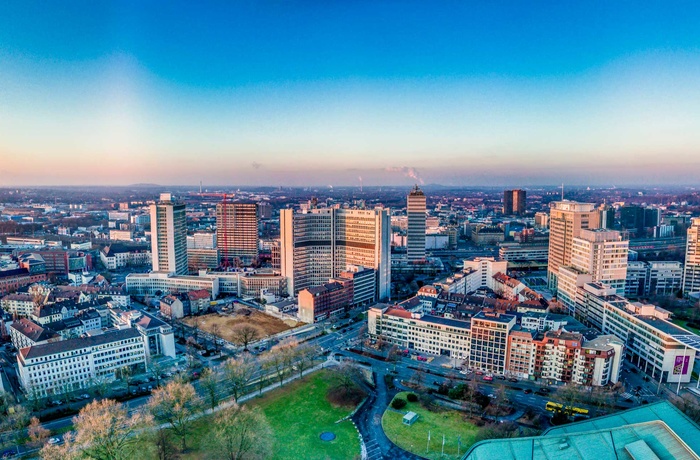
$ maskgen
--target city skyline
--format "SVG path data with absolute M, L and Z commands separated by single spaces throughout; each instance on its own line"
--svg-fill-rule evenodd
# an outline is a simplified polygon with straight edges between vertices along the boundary
M 97 3 L 86 9 L 76 2 L 58 5 L 10 4 L 0 21 L 0 182 L 6 185 L 125 185 L 137 183 L 277 186 L 448 184 L 452 185 L 533 185 L 548 184 L 607 185 L 693 183 L 700 172 L 700 88 L 695 84 L 700 71 L 699 44 L 695 30 L 696 3 L 674 8 L 664 5 L 560 5 L 553 2 L 539 9 L 446 3 L 441 9 L 408 2 L 403 9 L 387 4 L 207 5 L 195 8 L 185 2 L 168 6 Z

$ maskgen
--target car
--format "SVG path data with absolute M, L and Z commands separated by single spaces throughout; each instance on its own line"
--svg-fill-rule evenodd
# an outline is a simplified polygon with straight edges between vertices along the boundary
M 518 381 L 518 379 L 516 378 L 509 378 L 508 381 L 513 383 L 517 383 Z
M 52 437 L 46 442 L 50 445 L 56 445 L 61 443 L 61 439 L 58 437 Z
M 417 359 L 419 361 L 427 361 L 427 358 L 422 356 L 418 356 Z
M 7 449 L 0 452 L 0 458 L 4 459 L 8 459 L 18 454 L 18 453 L 17 449 L 13 447 L 14 448 Z
M 192 373 L 192 377 L 194 378 L 198 378 L 200 377 L 200 373 L 195 371 L 195 372 Z
M 480 370 L 477 370 L 476 372 L 477 376 L 478 374 L 479 376 L 484 375 L 484 372 Z
M 496 396 L 494 394 L 490 394 L 487 396 L 491 399 L 496 399 Z
M 458 372 L 463 375 L 468 375 L 469 372 L 466 370 L 462 370 Z
M 501 375 L 499 375 L 495 377 L 498 379 L 501 380 L 506 380 L 506 377 Z
M 543 391 L 540 389 L 536 391 L 533 393 L 540 396 L 548 396 L 548 393 Z
M 84 400 L 88 399 L 90 398 L 89 394 L 83 394 L 79 396 L 81 397 L 80 398 Z

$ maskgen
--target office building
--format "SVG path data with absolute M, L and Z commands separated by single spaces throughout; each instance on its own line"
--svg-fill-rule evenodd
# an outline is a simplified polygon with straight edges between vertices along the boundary
M 100 259 L 104 266 L 109 270 L 116 270 L 128 267 L 140 267 L 152 265 L 152 253 L 146 246 L 128 245 L 120 243 L 113 243 L 108 246 L 104 246 L 100 251 Z
M 135 368 L 139 366 L 143 369 L 146 361 L 146 352 L 144 340 L 135 328 L 108 331 L 97 335 L 46 343 L 20 349 L 17 356 L 19 380 L 21 385 L 31 399 L 63 394 L 97 385 L 102 382 L 109 383 L 118 378 L 118 372 L 123 368 Z
M 151 240 L 152 246 L 151 253 L 154 272 L 161 272 L 179 275 L 187 275 L 188 271 L 187 260 L 187 229 L 185 204 L 176 202 L 170 193 L 163 193 L 160 197 L 160 201 L 150 206 L 151 220 Z
M 580 236 L 581 229 L 594 229 L 599 228 L 599 215 L 593 204 L 568 201 L 560 201 L 551 203 L 549 224 L 550 228 L 548 263 L 548 285 L 551 292 L 556 292 L 558 273 L 561 266 L 567 267 L 571 265 L 573 239 Z
M 187 236 L 187 245 L 188 249 L 212 249 L 216 248 L 216 233 L 212 232 L 196 232 L 193 234 Z
M 407 259 L 409 262 L 425 260 L 426 236 L 426 197 L 422 190 L 416 185 L 414 189 L 409 194 L 407 198 Z
M 216 246 L 223 266 L 248 266 L 257 261 L 259 248 L 258 213 L 257 203 L 239 203 L 223 202 L 216 205 Z
M 503 215 L 524 215 L 526 211 L 526 190 L 508 190 L 504 191 L 503 210 Z
M 290 209 L 282 210 L 280 214 L 281 239 L 280 260 L 282 275 L 288 278 L 289 294 L 293 296 L 302 290 L 323 284 L 332 278 L 336 278 L 351 265 L 362 266 L 376 271 L 376 299 L 388 299 L 390 295 L 391 264 L 390 253 L 390 239 L 391 231 L 389 209 L 377 208 L 372 210 L 321 208 L 296 213 Z
M 615 209 L 609 205 L 605 204 L 601 204 L 598 208 L 600 228 L 609 229 L 613 229 L 615 225 Z
M 700 293 L 700 218 L 693 218 L 692 223 L 687 232 L 686 253 L 683 280 L 683 292 L 685 296 L 695 295 Z
M 682 288 L 683 274 L 683 265 L 681 262 L 661 261 L 652 261 L 648 262 L 640 261 L 628 261 L 627 275 L 624 296 L 630 298 L 636 298 L 648 296 L 673 295 L 677 294 Z
M 583 272 L 591 275 L 592 281 L 601 282 L 615 289 L 621 296 L 624 292 L 627 272 L 629 241 L 623 240 L 619 231 L 600 229 L 582 229 L 578 237 L 573 238 L 571 253 L 571 266 Z

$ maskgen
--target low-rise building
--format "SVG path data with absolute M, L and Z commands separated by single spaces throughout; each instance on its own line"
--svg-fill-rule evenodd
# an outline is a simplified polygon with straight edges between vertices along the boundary
M 18 350 L 22 348 L 28 347 L 47 342 L 51 340 L 60 340 L 60 337 L 49 329 L 41 326 L 26 318 L 21 318 L 13 322 L 9 327 L 10 338 L 14 347 Z
M 119 243 L 115 243 L 104 247 L 100 251 L 100 258 L 104 266 L 109 270 L 116 270 L 128 267 L 146 267 L 152 265 L 152 257 L 150 249 L 144 246 L 132 246 Z
M 630 261 L 628 264 L 626 281 L 625 286 L 625 297 L 634 298 L 649 296 L 666 295 L 675 295 L 681 290 L 683 277 L 683 265 L 681 262 L 663 261 L 652 261 L 648 262 L 640 261 Z
M 35 302 L 33 296 L 27 293 L 14 293 L 4 296 L 0 302 L 0 307 L 7 313 L 21 317 L 27 317 L 31 314 L 35 307 Z
M 299 318 L 306 323 L 313 323 L 344 313 L 351 304 L 353 297 L 353 281 L 348 279 L 338 278 L 320 286 L 311 287 L 300 291 L 298 295 L 299 314 Z

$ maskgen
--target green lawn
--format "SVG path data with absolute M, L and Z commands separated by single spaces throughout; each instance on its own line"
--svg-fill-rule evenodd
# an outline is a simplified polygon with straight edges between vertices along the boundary
M 676 319 L 672 319 L 672 322 L 677 325 L 696 334 L 700 335 L 700 329 L 695 328 L 687 326 L 688 321 L 684 320 Z
M 431 459 L 459 459 L 473 443 L 478 429 L 475 425 L 464 421 L 464 414 L 458 411 L 448 410 L 437 412 L 431 412 L 421 406 L 420 402 L 409 403 L 400 411 L 404 413 L 412 411 L 419 415 L 418 420 L 411 426 L 403 425 L 403 415 L 387 408 L 382 418 L 382 425 L 385 433 L 390 440 L 400 447 L 423 457 Z M 442 447 L 443 433 L 445 437 L 444 456 L 442 456 Z M 458 436 L 461 436 L 461 446 L 458 457 Z M 397 397 L 406 398 L 407 392 L 398 393 Z M 428 444 L 428 431 L 431 435 L 429 447 Z
M 276 436 L 274 459 L 354 459 L 360 457 L 360 445 L 357 431 L 350 420 L 336 424 L 335 422 L 350 414 L 355 407 L 336 407 L 330 404 L 326 398 L 327 391 L 334 384 L 333 371 L 320 371 L 312 374 L 301 380 L 288 384 L 282 389 L 271 392 L 251 402 L 263 410 Z M 321 441 L 318 436 L 326 430 L 336 434 L 336 440 L 329 442 Z

